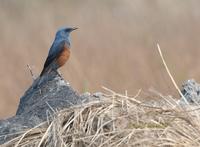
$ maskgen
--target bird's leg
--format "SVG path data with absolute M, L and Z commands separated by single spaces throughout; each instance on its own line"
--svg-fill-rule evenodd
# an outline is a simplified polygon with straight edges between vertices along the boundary
M 58 75 L 61 79 L 62 77 L 62 75 L 60 71 L 58 69 L 57 71 Z

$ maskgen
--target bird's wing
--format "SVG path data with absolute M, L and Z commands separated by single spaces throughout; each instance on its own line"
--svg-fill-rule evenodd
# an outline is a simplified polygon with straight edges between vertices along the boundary
M 65 41 L 64 40 L 60 42 L 56 45 L 55 44 L 53 45 L 52 46 L 50 49 L 49 53 L 44 65 L 44 68 L 48 67 L 53 61 L 57 58 L 64 48 L 65 44 Z

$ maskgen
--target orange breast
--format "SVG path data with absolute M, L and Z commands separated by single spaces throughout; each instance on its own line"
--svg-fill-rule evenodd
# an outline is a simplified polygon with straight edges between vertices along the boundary
M 70 56 L 70 50 L 67 48 L 65 46 L 63 50 L 61 54 L 60 52 L 60 54 L 56 61 L 59 66 L 60 67 L 64 65 L 69 58 Z

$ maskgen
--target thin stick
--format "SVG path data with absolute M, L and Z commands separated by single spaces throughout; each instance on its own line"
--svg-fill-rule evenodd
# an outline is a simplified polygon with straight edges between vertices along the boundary
M 173 84 L 181 96 L 184 100 L 186 104 L 189 104 L 187 100 L 181 92 L 174 79 L 171 74 L 165 61 L 162 53 L 160 47 L 158 43 L 157 44 L 157 48 L 159 52 L 161 58 L 167 72 Z
M 33 73 L 33 71 L 29 64 L 27 64 L 27 66 L 29 70 L 32 77 L 33 81 L 36 79 Z

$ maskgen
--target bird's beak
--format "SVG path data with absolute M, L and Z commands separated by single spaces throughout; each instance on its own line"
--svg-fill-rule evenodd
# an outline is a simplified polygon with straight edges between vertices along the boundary
M 72 30 L 73 31 L 79 28 L 76 27 L 73 27 Z

